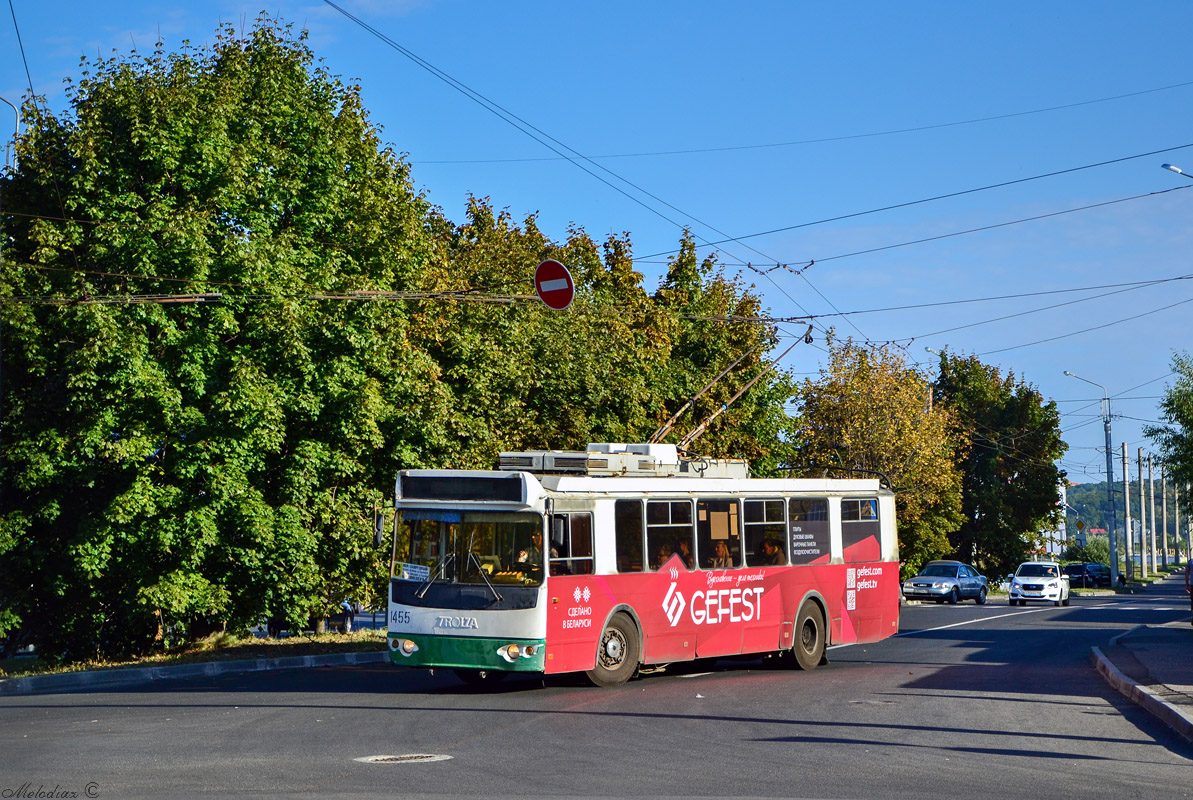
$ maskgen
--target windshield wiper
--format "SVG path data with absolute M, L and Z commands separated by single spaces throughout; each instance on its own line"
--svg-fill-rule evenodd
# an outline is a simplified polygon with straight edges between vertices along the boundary
M 502 601 L 502 596 L 495 588 L 488 577 L 487 573 L 477 556 L 469 549 L 469 557 L 470 561 L 475 563 L 478 572 L 498 602 Z
M 456 554 L 453 552 L 442 557 L 434 570 L 429 577 L 414 594 L 417 598 L 422 599 L 429 588 L 445 571 L 447 567 L 456 558 Z

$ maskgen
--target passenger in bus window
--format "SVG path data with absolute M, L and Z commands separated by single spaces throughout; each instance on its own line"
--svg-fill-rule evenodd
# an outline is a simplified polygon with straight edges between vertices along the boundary
M 678 549 L 678 554 L 688 569 L 694 569 L 694 561 L 692 552 L 691 543 L 685 539 L 680 539 Z
M 664 563 L 672 556 L 673 552 L 672 545 L 668 542 L 661 542 L 657 550 L 654 563 L 652 568 L 655 570 L 661 569 Z
M 710 567 L 716 569 L 721 569 L 732 568 L 734 565 L 727 544 L 724 540 L 717 540 L 714 549 L 714 556 L 711 560 Z
M 780 544 L 771 539 L 764 539 L 761 546 L 765 565 L 782 565 L 786 563 L 786 559 L 785 554 Z

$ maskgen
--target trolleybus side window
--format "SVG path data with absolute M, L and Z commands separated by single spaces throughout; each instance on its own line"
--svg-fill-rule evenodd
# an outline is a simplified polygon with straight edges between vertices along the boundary
M 866 562 L 879 560 L 881 549 L 879 542 L 880 528 L 878 516 L 878 503 L 876 497 L 862 499 L 843 499 L 841 504 L 843 557 L 845 562 Z
M 792 564 L 806 564 L 827 563 L 831 560 L 830 533 L 827 501 L 823 499 L 803 498 L 793 498 L 788 501 L 788 512 L 789 553 Z
M 727 499 L 702 499 L 697 501 L 697 554 L 700 566 L 707 569 L 725 569 L 741 566 L 741 542 L 740 523 L 737 500 Z
M 638 500 L 616 500 L 615 505 L 615 537 L 617 565 L 618 572 L 640 572 L 644 570 L 643 547 L 643 535 L 642 502 Z
M 556 514 L 551 517 L 551 532 L 549 548 L 550 575 L 587 575 L 593 573 L 592 532 L 592 515 L 588 513 L 574 513 L 570 514 Z
M 745 540 L 748 566 L 787 565 L 787 553 L 785 529 L 784 502 L 780 499 L 772 500 L 745 500 Z
M 692 558 L 693 534 L 692 502 L 688 500 L 667 500 L 663 501 L 648 501 L 646 505 L 647 537 L 647 552 L 650 557 L 651 570 L 659 570 L 673 554 L 679 553 L 686 563 Z

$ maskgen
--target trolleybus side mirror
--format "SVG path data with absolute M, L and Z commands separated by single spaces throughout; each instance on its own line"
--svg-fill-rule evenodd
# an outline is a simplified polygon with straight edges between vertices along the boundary
M 385 541 L 385 515 L 379 510 L 374 510 L 374 547 L 379 550 L 383 545 Z

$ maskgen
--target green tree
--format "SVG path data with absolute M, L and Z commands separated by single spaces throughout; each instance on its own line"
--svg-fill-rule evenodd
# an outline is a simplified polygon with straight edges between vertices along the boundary
M 263 19 L 244 37 L 225 25 L 211 46 L 96 60 L 69 91 L 70 110 L 60 117 L 28 102 L 18 170 L 3 176 L 6 246 L 3 273 L 4 460 L 0 467 L 0 636 L 67 658 L 143 651 L 165 630 L 194 632 L 213 625 L 243 626 L 270 614 L 299 626 L 349 596 L 364 600 L 384 590 L 387 566 L 371 545 L 371 516 L 399 468 L 491 466 L 501 449 L 583 447 L 589 441 L 641 441 L 721 368 L 745 352 L 752 355 L 692 411 L 692 426 L 764 369 L 775 331 L 756 321 L 761 303 L 750 289 L 727 279 L 711 259 L 698 263 L 688 236 L 656 293 L 644 290 L 628 236 L 611 236 L 599 246 L 577 226 L 559 243 L 475 198 L 460 226 L 446 219 L 412 188 L 408 165 L 381 142 L 360 102 L 359 89 L 329 76 L 287 26 Z M 765 474 L 785 459 L 783 400 L 791 394 L 787 376 L 772 370 L 699 440 L 699 453 L 750 457 Z M 568 312 L 551 312 L 527 297 L 534 266 L 546 256 L 570 265 L 578 295 Z
M 953 551 L 948 537 L 961 524 L 961 475 L 956 465 L 959 449 L 952 435 L 956 420 L 948 408 L 930 407 L 928 377 L 909 365 L 901 353 L 890 347 L 861 346 L 849 340 L 842 342 L 829 338 L 830 358 L 817 380 L 806 380 L 798 397 L 797 471 L 812 476 L 842 470 L 837 475 L 849 477 L 883 475 L 897 494 L 900 557 L 904 574 L 913 574 L 925 562 Z
M 380 580 L 381 566 L 370 545 L 370 512 L 398 467 L 434 460 L 450 436 L 440 423 L 446 397 L 436 382 L 437 365 L 411 345 L 402 303 L 321 299 L 356 292 L 412 289 L 433 250 L 425 204 L 411 187 L 407 165 L 381 144 L 361 105 L 358 87 L 342 85 L 316 64 L 304 38 L 265 20 L 242 38 L 226 25 L 210 47 L 94 61 L 69 93 L 71 112 L 60 117 L 27 102 L 18 169 L 4 179 L 5 225 L 13 243 L 4 250 L 3 516 L 0 525 L 0 633 L 33 641 L 45 652 L 72 657 L 143 650 L 165 625 L 219 622 L 242 625 L 273 613 L 297 623 Z M 155 302 L 156 297 L 219 294 L 219 302 Z
M 1160 451 L 1170 479 L 1177 485 L 1188 485 L 1193 483 L 1193 360 L 1186 351 L 1172 355 L 1172 368 L 1175 378 L 1166 388 L 1160 404 L 1160 414 L 1163 424 L 1144 426 L 1144 434 L 1154 442 Z M 1186 491 L 1182 500 L 1187 508 L 1192 500 Z
M 1060 522 L 1059 486 L 1065 475 L 1054 463 L 1068 450 L 1061 438 L 1059 415 L 1055 402 L 1046 402 L 1035 388 L 1009 374 L 1003 377 L 997 368 L 981 363 L 976 356 L 956 357 L 947 352 L 941 353 L 938 377 L 933 388 L 934 402 L 954 412 L 958 423 L 958 433 L 965 445 L 960 463 L 963 476 L 963 523 L 949 538 L 958 557 L 973 563 L 988 574 L 1000 574 L 1013 568 L 1036 545 L 1040 532 Z
M 1101 563 L 1109 565 L 1110 561 L 1109 538 L 1103 535 L 1087 535 L 1085 546 L 1078 544 L 1075 538 L 1070 538 L 1062 555 L 1063 560 L 1094 563 Z

